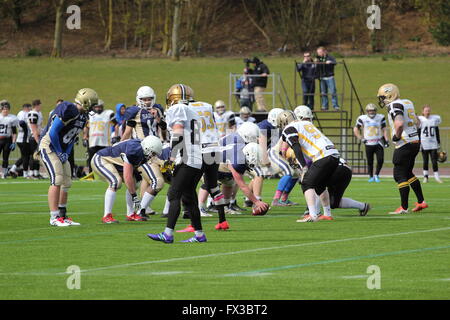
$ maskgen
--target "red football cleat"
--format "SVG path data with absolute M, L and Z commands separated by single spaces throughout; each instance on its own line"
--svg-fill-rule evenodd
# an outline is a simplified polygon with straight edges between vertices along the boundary
M 416 202 L 415 204 L 415 208 L 412 209 L 412 212 L 417 212 L 422 210 L 428 208 L 428 204 L 424 201 L 420 204 Z
M 321 215 L 319 218 L 319 220 L 323 220 L 328 221 L 334 220 L 333 217 L 329 216 Z
M 102 222 L 106 224 L 118 223 L 120 221 L 115 220 L 112 215 L 111 213 L 107 214 L 106 216 L 102 218 Z
M 406 214 L 408 213 L 408 209 L 405 209 L 401 206 L 398 208 L 393 212 L 389 212 L 389 214 L 393 215 L 402 214 Z
M 193 225 L 188 225 L 187 227 L 181 230 L 177 230 L 176 232 L 195 232 L 195 229 L 191 226 Z
M 216 230 L 228 230 L 230 228 L 228 222 L 229 221 L 224 221 L 222 222 L 217 224 L 215 227 Z

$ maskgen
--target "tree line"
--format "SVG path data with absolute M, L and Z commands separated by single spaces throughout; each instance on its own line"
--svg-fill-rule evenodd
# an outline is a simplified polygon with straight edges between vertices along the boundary
M 77 0 L 0 0 L 0 11 L 2 16 L 10 19 L 17 31 L 21 31 L 24 13 L 38 6 L 47 6 L 48 15 L 54 19 L 54 42 L 52 55 L 59 58 L 62 53 L 63 28 L 66 6 L 75 4 L 83 8 L 89 8 L 101 23 L 104 51 L 120 48 L 125 50 L 136 49 L 150 53 L 157 50 L 175 60 L 179 59 L 181 52 L 186 55 L 195 55 L 201 53 L 210 39 L 209 30 L 220 18 L 241 14 L 263 40 L 268 50 L 301 50 L 326 43 L 339 44 L 343 41 L 354 43 L 363 35 L 367 37 L 369 50 L 373 52 L 382 51 L 388 45 L 396 26 L 391 24 L 389 16 L 393 14 L 402 14 L 409 11 L 417 11 L 422 13 L 430 32 L 439 44 L 450 45 L 450 2 L 446 0 L 278 0 Z M 365 25 L 369 15 L 366 8 L 374 3 L 381 8 L 382 29 L 369 30 Z

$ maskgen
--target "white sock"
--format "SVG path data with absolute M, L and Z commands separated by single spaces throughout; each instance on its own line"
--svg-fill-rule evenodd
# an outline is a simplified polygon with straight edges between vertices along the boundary
M 16 171 L 17 167 L 15 164 L 11 167 L 10 171 Z
M 104 218 L 107 214 L 112 213 L 112 209 L 115 201 L 116 196 L 116 192 L 113 191 L 108 188 L 105 193 L 104 215 Z
M 321 202 L 319 197 L 317 197 L 316 200 L 316 205 L 315 203 L 317 215 L 318 214 L 320 213 L 321 206 Z
M 173 236 L 173 232 L 174 230 L 170 228 L 166 227 L 164 231 L 164 233 L 165 233 L 170 236 Z
M 339 205 L 339 208 L 353 208 L 363 210 L 365 206 L 365 204 L 361 202 L 348 198 L 342 198 Z
M 145 192 L 141 200 L 141 204 L 140 209 L 141 210 L 145 208 L 149 207 L 155 197 L 155 196 L 147 192 Z
M 9 168 L 3 168 L 3 176 L 6 177 L 8 169 Z
M 28 172 L 24 170 L 23 173 L 23 177 L 26 178 L 28 177 Z
M 128 190 L 126 190 L 126 200 L 127 212 L 127 216 L 130 216 L 134 214 L 134 208 L 133 204 L 132 197 Z
M 168 214 L 170 205 L 170 201 L 169 203 L 168 198 L 166 195 L 165 205 L 163 210 L 163 214 Z
M 439 179 L 439 172 L 434 172 L 434 175 L 435 179 Z
M 38 176 L 39 175 L 39 171 L 37 170 L 33 170 L 33 172 L 34 176 Z
M 324 209 L 324 214 L 325 216 L 329 216 L 330 218 L 331 214 L 331 207 L 329 206 L 325 206 L 323 207 Z
M 50 211 L 50 213 L 51 219 L 55 219 L 59 217 L 59 210 L 55 211 Z
M 423 170 L 423 173 L 424 177 L 427 177 L 429 174 L 428 170 Z
M 33 171 L 30 169 L 28 172 L 28 176 L 31 177 L 33 176 Z
M 196 230 L 195 232 L 195 236 L 198 237 L 200 237 L 204 235 L 204 232 L 201 230 Z

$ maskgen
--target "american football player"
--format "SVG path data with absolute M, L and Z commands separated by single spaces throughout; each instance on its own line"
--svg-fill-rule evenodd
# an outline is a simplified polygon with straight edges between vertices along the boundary
M 250 122 L 255 123 L 256 121 L 256 119 L 255 118 L 251 116 L 251 111 L 249 107 L 248 107 L 245 106 L 240 109 L 240 116 L 235 119 L 236 124 L 236 128 L 239 128 L 242 124 L 246 122 Z
M 399 88 L 394 84 L 383 84 L 379 89 L 377 94 L 380 107 L 387 107 L 388 118 L 391 129 L 392 137 L 392 141 L 395 146 L 393 157 L 394 168 L 393 173 L 394 179 L 397 183 L 399 190 L 401 201 L 401 206 L 389 214 L 404 214 L 408 212 L 409 189 L 412 188 L 417 198 L 417 201 L 412 211 L 415 212 L 422 210 L 428 207 L 424 199 L 420 182 L 414 174 L 413 171 L 415 159 L 420 149 L 420 142 L 418 130 L 419 120 L 417 119 L 413 103 L 409 100 L 400 98 Z
M 10 114 L 11 106 L 7 100 L 2 100 L 0 103 L 1 112 L 0 115 L 0 153 L 3 153 L 3 159 L 1 177 L 4 179 L 6 179 L 8 173 L 9 157 L 11 151 L 15 150 L 16 145 L 17 133 L 17 127 L 19 123 L 18 118 L 14 115 Z
M 79 90 L 75 98 L 75 104 L 67 101 L 61 102 L 51 113 L 50 119 L 43 133 L 43 136 L 39 144 L 39 149 L 40 159 L 47 171 L 50 178 L 50 186 L 48 192 L 48 200 L 50 211 L 50 225 L 55 226 L 62 227 L 74 225 L 80 225 L 67 216 L 67 204 L 68 192 L 72 184 L 71 176 L 72 176 L 70 165 L 68 161 L 69 155 L 73 149 L 75 141 L 87 122 L 87 110 L 98 103 L 98 95 L 93 89 L 87 88 Z
M 226 106 L 225 102 L 221 100 L 217 100 L 214 104 L 214 116 L 217 126 L 219 134 L 219 138 L 221 138 L 235 130 L 236 125 L 235 116 L 232 111 L 226 111 Z
M 120 189 L 123 181 L 132 198 L 133 208 L 133 215 L 127 215 L 126 221 L 146 221 L 147 217 L 139 215 L 141 205 L 141 201 L 137 195 L 134 171 L 137 170 L 142 174 L 143 179 L 149 181 L 151 178 L 152 173 L 149 161 L 152 157 L 160 155 L 162 151 L 162 144 L 159 138 L 149 135 L 142 140 L 136 139 L 130 139 L 102 149 L 95 154 L 91 161 L 91 165 L 94 171 L 99 175 L 101 179 L 109 183 L 109 187 L 106 191 L 105 196 L 104 215 L 101 221 L 106 224 L 119 223 L 112 215 L 112 211 L 116 196 L 116 191 Z M 152 189 L 147 187 L 142 198 L 142 202 L 149 202 Z
M 354 129 L 353 127 L 354 134 L 360 142 L 361 141 L 365 146 L 366 155 L 368 166 L 369 175 L 370 177 L 368 182 L 380 182 L 379 175 L 384 162 L 384 148 L 389 146 L 388 133 L 386 129 L 386 121 L 384 115 L 380 114 L 377 114 L 377 108 L 375 104 L 370 103 L 365 107 L 366 114 L 358 117 Z M 375 174 L 374 176 L 373 169 L 374 155 L 376 155 L 377 161 L 377 165 Z M 362 131 L 363 135 L 359 132 Z
M 431 159 L 435 180 L 439 183 L 443 183 L 439 176 L 438 167 L 438 150 L 440 146 L 440 141 L 439 126 L 441 122 L 441 117 L 438 115 L 431 115 L 431 108 L 429 105 L 425 105 L 422 110 L 422 115 L 418 117 L 420 121 L 420 135 L 421 147 L 423 159 L 423 172 L 424 178 L 423 182 L 426 183 L 428 182 L 428 168 L 429 156 Z
M 19 173 L 17 172 L 17 168 L 22 165 L 23 169 L 23 177 L 28 178 L 29 163 L 31 157 L 29 143 L 29 134 L 27 115 L 30 111 L 32 106 L 28 102 L 22 106 L 22 110 L 17 114 L 17 118 L 19 122 L 18 129 L 18 133 L 16 142 L 19 147 L 21 154 L 21 156 L 11 168 L 9 172 L 13 177 L 17 177 Z

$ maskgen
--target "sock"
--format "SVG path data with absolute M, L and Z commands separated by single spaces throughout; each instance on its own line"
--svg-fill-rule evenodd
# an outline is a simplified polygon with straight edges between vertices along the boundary
M 282 191 L 280 190 L 276 190 L 275 194 L 273 198 L 275 200 L 279 200 L 282 194 Z
M 59 211 L 50 211 L 50 213 L 51 219 L 55 219 L 59 217 Z
M 66 216 L 67 209 L 66 208 L 66 204 L 59 204 L 58 207 L 59 212 L 59 216 L 65 218 Z
M 39 175 L 39 171 L 37 170 L 33 170 L 33 174 L 34 176 L 38 176 Z
M 331 216 L 331 207 L 329 206 L 325 206 L 323 207 L 324 209 L 324 215 L 327 216 Z
M 281 199 L 283 202 L 287 201 L 289 194 L 290 193 L 284 192 L 283 191 L 281 198 Z
M 428 178 L 429 173 L 428 170 L 423 170 L 423 173 L 424 177 Z
M 134 208 L 133 204 L 132 197 L 128 190 L 126 190 L 126 200 L 127 212 L 127 216 L 131 216 L 134 212 Z
M 163 214 L 168 214 L 169 210 L 170 202 L 169 203 L 168 199 L 166 195 L 165 205 L 163 210 Z
M 219 223 L 221 223 L 225 221 L 226 221 L 225 214 L 225 205 L 221 205 L 217 207 L 218 211 L 219 221 Z
M 409 188 L 409 186 L 408 182 L 405 182 L 398 184 L 399 192 L 400 192 L 401 202 L 403 209 L 408 209 Z
M 31 177 L 33 176 L 33 171 L 30 169 L 28 172 L 28 176 Z
M 204 235 L 204 232 L 201 230 L 196 230 L 195 232 L 195 236 L 198 237 L 200 237 Z
M 164 233 L 170 236 L 173 236 L 173 232 L 174 230 L 170 228 L 166 227 L 164 231 Z
M 339 208 L 353 208 L 363 210 L 365 206 L 365 204 L 354 200 L 349 198 L 342 198 L 339 205 Z
M 439 176 L 439 172 L 434 172 L 434 175 L 435 179 L 439 179 L 440 177 Z
M 9 168 L 3 168 L 3 176 L 6 177 L 8 169 Z
M 422 203 L 424 200 L 424 199 L 420 182 L 417 178 L 417 177 L 413 176 L 415 177 L 409 179 L 408 181 L 409 185 L 413 190 L 417 198 L 418 203 Z
M 316 197 L 316 201 L 315 206 L 317 214 L 319 214 L 321 210 L 321 202 L 319 197 Z
M 116 196 L 116 192 L 113 191 L 108 188 L 105 193 L 105 197 L 104 212 L 104 218 L 107 214 L 112 213 L 112 210 Z
M 28 173 L 25 169 L 23 172 L 23 177 L 26 178 L 28 177 Z
M 140 210 L 145 209 L 145 208 L 149 207 L 155 197 L 155 196 L 147 192 L 145 192 L 141 200 Z

